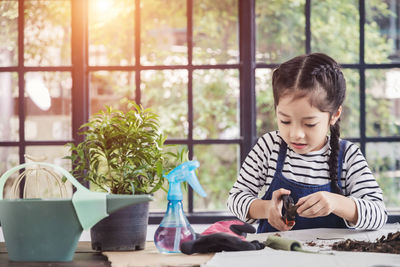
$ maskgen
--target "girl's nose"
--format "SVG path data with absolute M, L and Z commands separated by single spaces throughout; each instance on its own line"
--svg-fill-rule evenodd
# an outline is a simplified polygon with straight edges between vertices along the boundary
M 305 134 L 302 128 L 302 127 L 297 126 L 293 125 L 295 126 L 291 127 L 290 132 L 290 137 L 292 140 L 296 140 L 301 139 L 305 137 Z

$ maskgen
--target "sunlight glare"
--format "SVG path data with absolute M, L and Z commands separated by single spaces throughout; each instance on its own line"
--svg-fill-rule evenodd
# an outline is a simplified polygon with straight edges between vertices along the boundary
M 113 0 L 96 0 L 96 5 L 99 12 L 105 12 L 109 11 L 110 7 L 111 8 Z
M 34 78 L 28 80 L 26 86 L 26 91 L 28 95 L 36 106 L 42 110 L 45 111 L 49 110 L 51 106 L 51 99 L 50 94 L 48 89 L 41 78 Z

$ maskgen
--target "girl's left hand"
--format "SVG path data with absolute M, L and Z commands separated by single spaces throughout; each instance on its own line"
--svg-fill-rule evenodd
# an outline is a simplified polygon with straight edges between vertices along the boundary
M 326 216 L 333 212 L 336 208 L 336 203 L 335 196 L 336 194 L 330 192 L 325 191 L 321 191 L 314 193 L 301 198 L 300 198 L 296 204 L 298 207 L 297 211 L 298 215 L 303 217 L 312 218 Z

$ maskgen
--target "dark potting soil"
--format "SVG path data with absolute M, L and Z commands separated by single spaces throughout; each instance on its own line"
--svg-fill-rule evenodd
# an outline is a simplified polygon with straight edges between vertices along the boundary
M 368 252 L 391 253 L 396 254 L 400 254 L 400 231 L 396 231 L 398 232 L 388 234 L 387 237 L 383 236 L 375 242 L 358 241 L 354 240 L 348 239 L 344 241 L 336 242 L 332 245 L 332 249 L 340 251 L 353 251 Z

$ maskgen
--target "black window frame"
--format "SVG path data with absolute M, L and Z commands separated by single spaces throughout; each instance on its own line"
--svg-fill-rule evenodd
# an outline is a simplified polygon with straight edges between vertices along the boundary
M 256 0 L 238 0 L 239 42 L 239 60 L 237 64 L 197 65 L 192 65 L 193 37 L 193 0 L 186 0 L 187 6 L 187 30 L 186 34 L 188 51 L 188 61 L 187 65 L 162 66 L 158 65 L 154 66 L 141 65 L 140 58 L 140 4 L 140 0 L 134 0 L 135 8 L 135 65 L 129 66 L 88 66 L 88 1 L 76 0 L 71 0 L 71 66 L 39 67 L 29 67 L 24 65 L 24 2 L 30 0 L 18 0 L 18 65 L 10 67 L 0 67 L 0 72 L 18 72 L 19 104 L 19 141 L 10 141 L 0 142 L 0 147 L 19 147 L 19 163 L 25 162 L 24 154 L 27 146 L 63 145 L 71 141 L 78 143 L 83 140 L 83 136 L 78 135 L 79 126 L 88 121 L 90 104 L 89 89 L 89 72 L 102 70 L 135 71 L 135 100 L 140 104 L 141 94 L 140 87 L 142 70 L 186 69 L 188 73 L 188 120 L 189 130 L 187 139 L 167 139 L 166 144 L 183 144 L 188 146 L 189 152 L 189 158 L 193 158 L 193 146 L 200 144 L 236 144 L 240 146 L 240 162 L 243 162 L 247 154 L 257 140 L 256 123 L 256 108 L 255 75 L 256 69 L 273 69 L 278 65 L 256 62 L 255 14 Z M 25 73 L 32 71 L 71 71 L 72 81 L 72 140 L 48 141 L 25 141 L 25 112 L 24 93 L 25 83 L 24 79 Z M 197 140 L 193 138 L 193 71 L 200 69 L 239 69 L 240 95 L 240 139 L 215 139 Z M 366 18 L 365 5 L 365 0 L 359 0 L 360 29 L 359 64 L 342 64 L 343 68 L 358 70 L 360 77 L 360 138 L 349 138 L 349 140 L 360 144 L 361 151 L 365 154 L 366 143 L 393 142 L 400 142 L 400 136 L 384 137 L 366 137 L 366 109 L 365 102 L 366 96 L 365 71 L 371 69 L 379 69 L 400 68 L 400 63 L 374 64 L 365 63 L 365 42 L 364 27 Z M 235 217 L 227 212 L 195 212 L 193 208 L 193 192 L 190 187 L 187 202 L 188 208 L 187 215 L 191 223 L 212 223 L 219 220 Z M 305 53 L 311 53 L 311 0 L 305 0 L 305 26 L 304 30 L 305 38 Z M 149 222 L 151 224 L 157 224 L 161 221 L 163 214 L 151 212 Z M 389 215 L 389 222 L 400 221 L 400 215 Z

